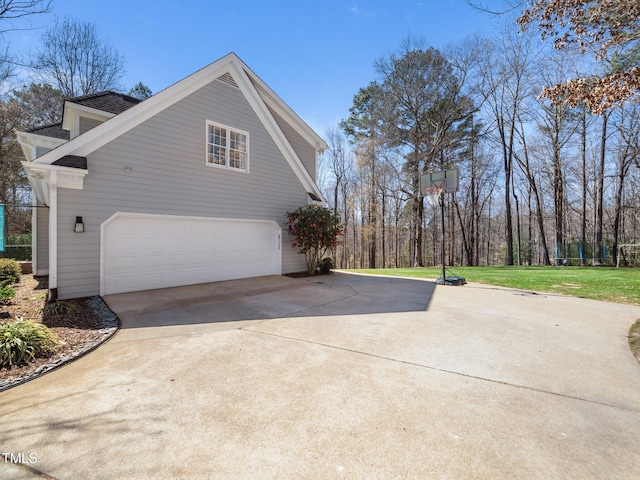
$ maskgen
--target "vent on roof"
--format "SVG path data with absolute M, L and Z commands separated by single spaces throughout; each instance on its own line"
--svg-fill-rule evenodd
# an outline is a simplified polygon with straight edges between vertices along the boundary
M 216 79 L 234 87 L 238 88 L 237 84 L 233 78 L 230 73 L 225 73 Z

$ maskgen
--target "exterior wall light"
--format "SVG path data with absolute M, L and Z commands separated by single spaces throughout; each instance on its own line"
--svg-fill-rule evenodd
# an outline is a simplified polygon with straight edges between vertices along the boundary
M 74 231 L 76 233 L 84 233 L 85 231 L 83 220 L 81 216 L 76 216 Z

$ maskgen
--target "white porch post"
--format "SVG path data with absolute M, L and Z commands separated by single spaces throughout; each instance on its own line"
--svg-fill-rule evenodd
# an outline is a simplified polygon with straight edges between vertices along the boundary
M 32 218 L 31 222 L 32 228 L 32 240 L 31 244 L 32 252 L 32 271 L 34 276 L 38 270 L 37 237 L 38 237 L 37 218 L 38 213 L 37 212 L 38 208 L 37 207 L 38 203 L 35 191 L 31 190 L 32 207 Z
M 49 195 L 49 287 L 51 300 L 55 300 L 57 296 L 57 216 L 57 180 L 57 169 L 54 168 L 50 170 Z

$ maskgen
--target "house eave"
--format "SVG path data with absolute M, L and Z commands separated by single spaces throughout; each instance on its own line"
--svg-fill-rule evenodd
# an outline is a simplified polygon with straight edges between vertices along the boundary
M 39 147 L 54 149 L 67 142 L 68 140 L 20 131 L 16 131 L 16 138 L 22 149 L 24 155 L 26 159 L 31 160 L 35 159 L 36 148 Z
M 113 118 L 116 114 L 79 104 L 73 102 L 69 100 L 65 100 L 63 110 L 63 115 L 62 128 L 71 132 L 77 116 L 73 114 L 82 112 L 85 116 L 99 120 L 104 121 L 108 119 Z
M 293 126 L 296 131 L 320 153 L 329 148 L 327 143 L 309 127 L 307 123 L 300 117 L 279 97 L 248 67 L 244 64 L 244 68 L 255 87 L 259 92 L 266 104 L 288 123 Z
M 27 177 L 35 193 L 38 200 L 46 206 L 50 206 L 50 198 L 49 194 L 51 185 L 52 171 L 56 170 L 56 183 L 58 187 L 82 190 L 84 177 L 88 174 L 88 169 L 77 168 L 71 167 L 22 161 L 22 165 L 27 174 Z

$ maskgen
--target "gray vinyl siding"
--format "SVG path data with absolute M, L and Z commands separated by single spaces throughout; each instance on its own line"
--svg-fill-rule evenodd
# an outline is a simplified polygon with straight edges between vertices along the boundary
M 80 117 L 79 122 L 79 130 L 80 134 L 84 133 L 89 130 L 104 122 L 100 120 L 84 117 Z
M 49 208 L 35 208 L 36 222 L 36 235 L 34 247 L 36 248 L 36 255 L 37 263 L 34 267 L 34 275 L 40 275 L 48 273 L 49 263 L 49 250 L 48 246 L 49 238 Z
M 310 144 L 293 128 L 279 116 L 270 109 L 271 113 L 292 147 L 302 162 L 305 168 L 313 180 L 316 181 L 316 148 Z
M 84 179 L 84 190 L 58 189 L 58 291 L 60 298 L 73 298 L 100 294 L 100 225 L 117 211 L 155 214 L 270 220 L 283 226 L 287 213 L 307 203 L 307 193 L 238 88 L 215 81 L 170 107 L 88 156 L 88 174 Z M 206 165 L 206 119 L 249 133 L 250 173 L 230 171 Z M 283 231 L 282 272 L 287 273 L 305 270 L 304 258 L 289 246 L 289 236 Z M 85 234 L 73 234 L 74 216 L 82 216 L 85 224 Z

